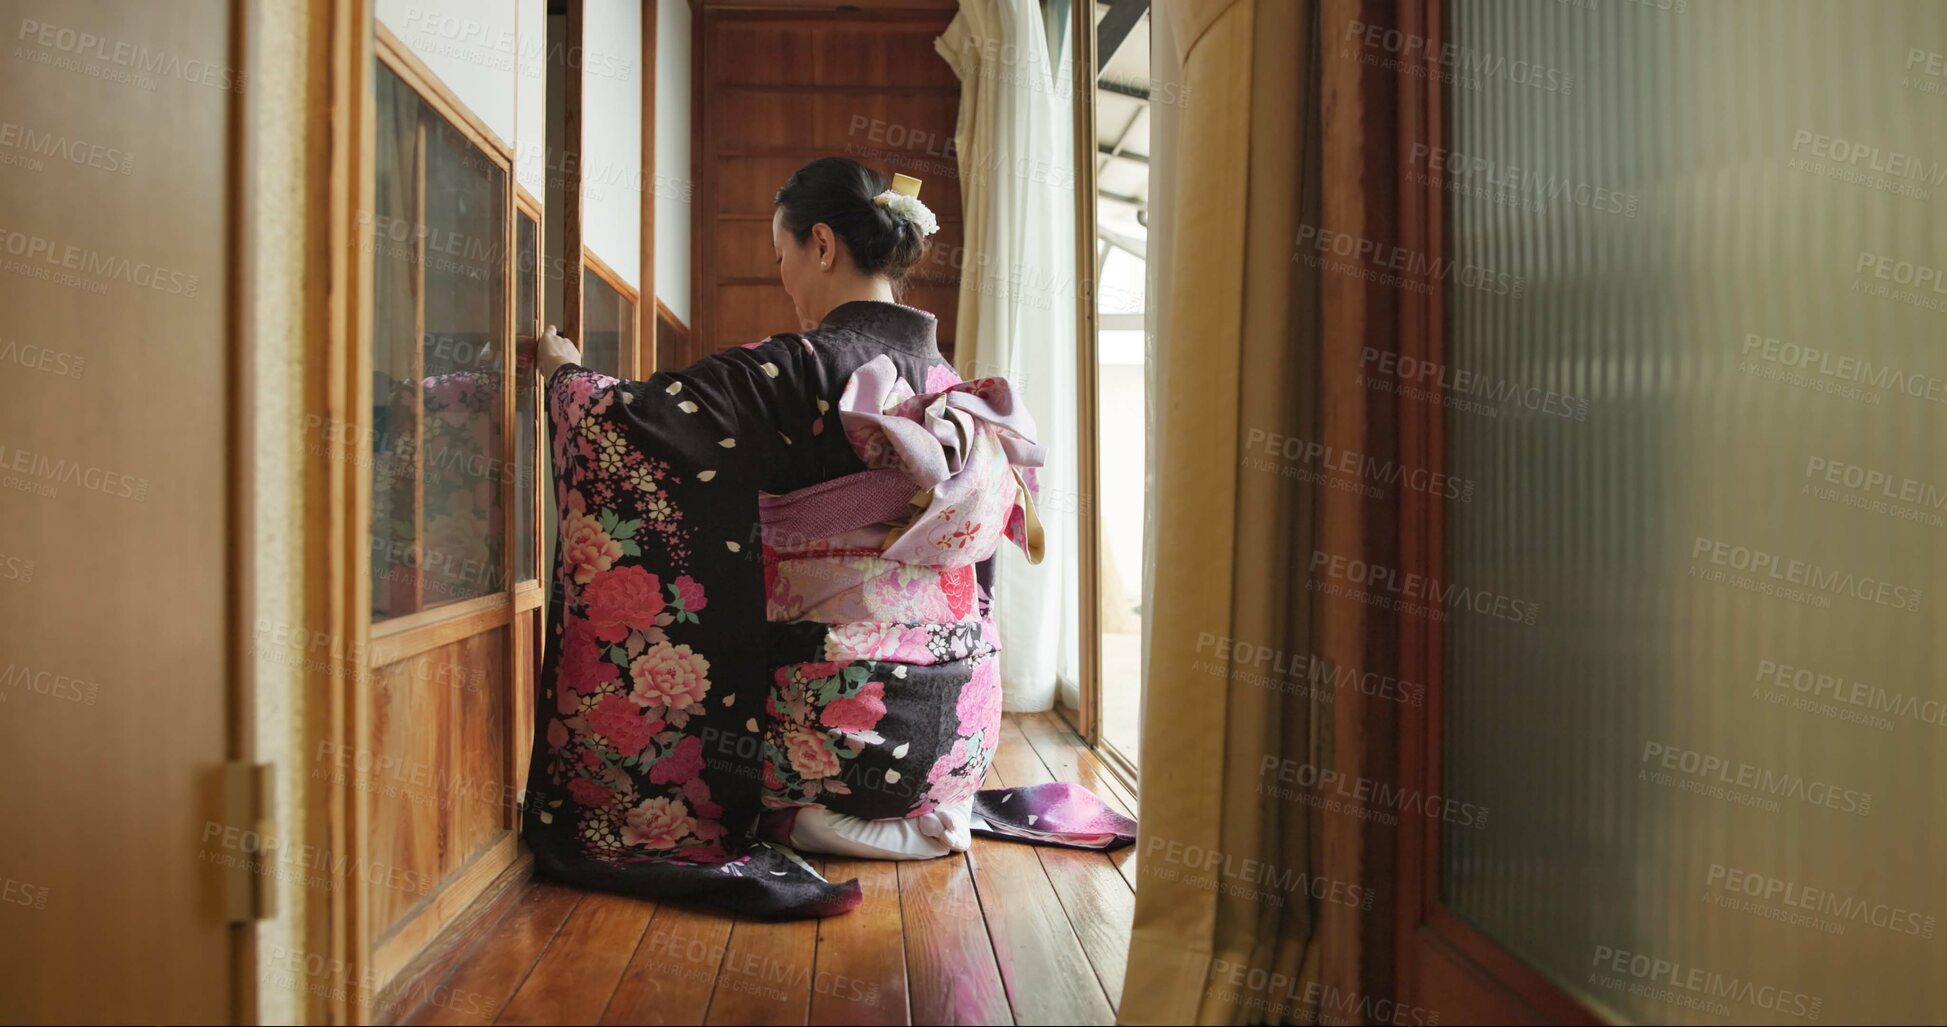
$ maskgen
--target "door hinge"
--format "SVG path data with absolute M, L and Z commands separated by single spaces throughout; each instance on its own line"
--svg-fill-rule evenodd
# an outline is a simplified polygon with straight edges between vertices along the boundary
M 221 901 L 224 920 L 234 923 L 266 919 L 275 915 L 276 880 L 284 869 L 276 827 L 272 765 L 231 762 L 222 767 L 221 823 L 205 829 L 204 854 L 222 869 Z

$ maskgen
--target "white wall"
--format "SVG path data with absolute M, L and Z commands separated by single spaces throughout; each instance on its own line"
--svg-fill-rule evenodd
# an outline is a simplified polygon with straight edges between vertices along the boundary
M 516 62 L 521 50 L 518 32 L 517 0 L 376 0 L 376 18 L 409 47 L 444 84 L 505 143 L 516 144 Z
M 542 198 L 545 185 L 546 0 L 377 0 L 376 15 L 500 140 L 515 149 L 515 178 L 533 197 Z
M 691 179 L 691 10 L 686 0 L 662 0 L 658 5 L 656 75 L 655 177 L 652 188 L 655 205 L 655 294 L 685 326 L 691 325 L 691 241 L 693 186 Z
M 584 245 L 628 283 L 640 289 L 642 109 L 642 6 L 639 0 L 584 0 L 584 53 L 581 62 L 583 101 L 583 152 L 582 161 Z M 659 4 L 660 7 L 685 6 L 680 0 Z
M 536 199 L 546 199 L 547 176 L 546 143 L 547 32 L 545 0 L 376 0 L 376 15 L 491 131 L 515 150 L 515 179 Z M 584 52 L 577 56 L 583 84 L 584 241 L 588 248 L 632 286 L 641 289 L 641 205 L 646 186 L 641 174 L 642 8 L 641 0 L 585 0 Z M 658 123 L 655 143 L 659 173 L 653 185 L 657 205 L 656 293 L 688 324 L 690 277 L 690 10 L 685 0 L 658 2 Z
M 517 5 L 518 57 L 516 67 L 516 136 L 511 141 L 515 147 L 515 173 L 517 182 L 536 200 L 545 200 L 545 134 L 547 71 L 546 49 L 547 25 L 545 0 L 525 0 Z
M 247 335 L 260 380 L 251 389 L 252 567 L 252 625 L 306 625 L 306 541 L 328 528 L 329 519 L 306 504 L 305 479 L 321 437 L 305 428 L 297 412 L 309 410 L 308 386 L 325 372 L 308 364 L 306 293 L 324 271 L 308 261 L 306 199 L 327 188 L 331 169 L 304 160 L 311 116 L 304 80 L 313 23 L 292 5 L 269 4 L 251 13 L 255 35 L 249 75 L 248 132 L 255 148 L 251 164 L 250 259 L 244 268 L 252 294 Z M 259 631 L 250 649 L 256 758 L 275 766 L 275 836 L 286 845 L 308 844 L 305 819 L 313 764 L 306 747 L 306 717 L 324 713 L 305 709 L 306 672 L 301 652 L 265 643 L 267 636 Z M 288 967 L 307 956 L 304 874 L 274 873 L 276 916 L 256 923 L 259 1024 L 302 1023 L 306 976 L 289 974 Z M 298 987 L 273 985 L 296 976 Z

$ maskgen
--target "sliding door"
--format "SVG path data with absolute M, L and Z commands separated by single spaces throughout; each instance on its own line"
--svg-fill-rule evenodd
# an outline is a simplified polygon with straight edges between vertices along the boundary
M 1094 480 L 1084 493 L 1100 501 L 1078 505 L 1077 514 L 1093 522 L 1093 571 L 1099 746 L 1125 771 L 1133 774 L 1141 732 L 1144 540 L 1147 460 L 1147 332 L 1146 299 L 1151 103 L 1173 101 L 1173 89 L 1153 97 L 1149 57 L 1149 15 L 1137 4 L 1094 5 L 1104 9 L 1096 31 L 1093 83 L 1094 138 L 1078 140 L 1078 159 L 1093 162 L 1094 237 L 1089 242 L 1095 269 L 1095 343 L 1092 360 L 1083 371 L 1092 378 Z
M 253 722 L 247 689 L 255 666 L 290 657 L 291 623 L 251 623 L 249 529 L 251 369 L 244 338 L 246 268 L 241 259 L 247 148 L 272 143 L 245 137 L 244 5 L 9 3 L 9 56 L 0 66 L 0 346 L 0 781 L 0 1023 L 252 1023 L 260 990 L 274 1007 L 281 982 L 254 973 L 254 924 L 264 898 L 300 866 L 265 849 L 262 825 L 241 790 L 223 794 L 225 762 L 249 758 Z
M 508 725 L 509 780 L 516 791 L 524 786 L 532 736 L 533 694 L 530 686 L 539 673 L 544 637 L 545 597 L 541 584 L 543 547 L 542 533 L 551 522 L 542 516 L 543 503 L 552 506 L 552 496 L 542 494 L 540 456 L 544 451 L 540 412 L 542 384 L 537 373 L 521 358 L 545 328 L 541 321 L 542 219 L 539 202 L 518 188 L 514 243 L 514 330 L 517 348 L 514 394 L 514 487 L 512 667 L 516 667 Z
M 1402 816 L 1401 1000 L 1450 1022 L 1495 1018 L 1661 1022 L 1933 1022 L 1947 1005 L 1936 919 L 1947 909 L 1947 792 L 1940 788 L 1947 660 L 1937 607 L 1947 580 L 1947 350 L 1947 12 L 1938 3 L 1693 2 L 1420 6 L 1402 35 L 1444 62 L 1411 80 L 1401 186 L 1428 213 L 1408 226 L 1407 252 L 1426 254 L 1430 289 L 1405 296 L 1427 329 L 1365 369 L 1400 407 L 1403 435 L 1430 455 L 1454 487 L 1413 498 L 1405 526 L 1431 612 L 1402 619 L 1408 676 L 1431 685 L 1401 747 L 1418 816 Z
M 530 256 L 539 230 L 530 212 L 517 215 L 507 147 L 481 126 L 391 34 L 381 29 L 373 83 L 372 187 L 362 246 L 371 259 L 370 364 L 369 644 L 355 745 L 321 756 L 321 775 L 352 788 L 362 920 L 369 981 L 383 985 L 515 856 L 516 727 L 531 680 L 532 617 L 516 617 L 516 606 L 539 606 L 534 531 L 535 396 L 531 376 L 516 375 L 515 314 L 530 335 L 536 282 Z

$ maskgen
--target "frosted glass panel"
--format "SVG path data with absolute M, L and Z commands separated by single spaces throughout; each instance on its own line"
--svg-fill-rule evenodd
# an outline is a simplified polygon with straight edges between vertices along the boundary
M 1598 1009 L 1635 1022 L 1935 1022 L 1947 1008 L 1947 951 L 1934 931 L 1947 902 L 1942 604 L 1947 594 L 1947 6 L 1937 3 L 1591 2 L 1447 5 L 1452 84 L 1446 148 L 1409 152 L 1410 175 L 1446 175 L 1450 256 L 1446 365 L 1413 372 L 1446 385 L 1447 465 L 1472 498 L 1448 503 L 1449 583 L 1535 607 L 1534 623 L 1458 609 L 1445 622 L 1444 792 L 1489 813 L 1442 827 L 1440 894 L 1449 909 Z

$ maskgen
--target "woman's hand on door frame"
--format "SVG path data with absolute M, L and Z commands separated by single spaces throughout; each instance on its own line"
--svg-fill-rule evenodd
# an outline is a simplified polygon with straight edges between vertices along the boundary
M 558 334 L 555 326 L 550 324 L 536 343 L 536 362 L 537 368 L 544 381 L 551 379 L 555 371 L 566 364 L 579 362 L 580 351 L 574 342 Z

